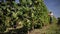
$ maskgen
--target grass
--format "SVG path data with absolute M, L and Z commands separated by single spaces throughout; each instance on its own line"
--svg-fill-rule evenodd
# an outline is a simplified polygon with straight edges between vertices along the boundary
M 60 28 L 57 24 L 53 24 L 46 30 L 46 34 L 60 34 Z
M 46 26 L 41 29 L 35 29 L 34 32 L 30 32 L 30 34 L 34 34 L 32 33 L 37 34 L 35 33 L 42 34 L 60 34 L 60 27 L 56 24 L 51 24 L 47 26 Z

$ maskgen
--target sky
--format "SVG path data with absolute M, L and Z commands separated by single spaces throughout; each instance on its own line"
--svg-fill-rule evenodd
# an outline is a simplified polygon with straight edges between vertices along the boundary
M 59 17 L 60 17 L 60 0 L 44 0 L 45 5 L 47 6 L 48 10 L 53 12 L 53 13 L 56 18 Z

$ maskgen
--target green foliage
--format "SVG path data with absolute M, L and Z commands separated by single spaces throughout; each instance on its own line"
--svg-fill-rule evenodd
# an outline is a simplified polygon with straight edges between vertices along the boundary
M 53 15 L 53 23 L 57 23 L 58 22 L 57 17 L 56 19 Z
M 23 23 L 23 26 L 27 27 L 28 31 L 29 30 L 33 27 L 39 27 L 37 26 L 38 24 L 40 29 L 43 25 L 45 25 L 49 24 L 49 20 L 48 11 L 45 5 L 43 0 L 20 0 L 20 3 L 18 4 L 13 1 L 11 2 L 12 1 L 8 1 L 6 2 L 1 4 L 0 9 L 0 17 L 1 25 L 3 25 L 4 22 L 6 27 L 6 28 L 11 27 L 15 24 L 13 23 L 19 23 L 21 20 L 22 22 L 21 23 Z M 3 29 L 5 29 L 4 27 Z M 1 27 L 2 27 L 3 26 L 1 26 Z
M 56 18 L 59 20 L 57 21 L 58 23 L 56 24 L 60 25 L 60 17 Z

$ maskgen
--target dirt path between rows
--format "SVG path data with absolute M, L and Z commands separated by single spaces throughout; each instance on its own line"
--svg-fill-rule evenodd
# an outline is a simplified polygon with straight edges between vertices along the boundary
M 41 28 L 43 29 L 35 29 L 28 33 L 29 34 L 45 34 L 47 29 L 52 25 L 48 25 L 43 27 Z

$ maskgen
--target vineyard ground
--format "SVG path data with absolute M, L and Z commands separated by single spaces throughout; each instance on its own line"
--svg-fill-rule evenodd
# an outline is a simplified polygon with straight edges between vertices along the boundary
M 58 25 L 54 24 L 50 24 L 50 25 L 45 26 L 41 29 L 37 29 L 33 30 L 27 34 L 60 34 L 60 27 Z

